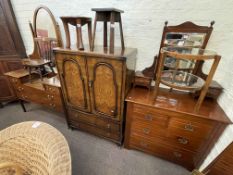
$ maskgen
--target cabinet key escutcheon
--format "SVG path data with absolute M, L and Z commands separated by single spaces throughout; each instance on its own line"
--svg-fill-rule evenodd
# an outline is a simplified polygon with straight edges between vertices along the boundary
M 194 130 L 193 125 L 190 123 L 186 124 L 185 123 L 184 129 L 188 131 L 193 132 Z
M 184 144 L 184 145 L 188 144 L 189 141 L 187 141 L 189 140 L 183 137 L 178 137 L 177 139 L 180 144 Z
M 145 114 L 145 118 L 144 116 L 145 120 L 152 121 L 153 120 L 153 116 L 152 116 L 148 114 L 146 116 Z

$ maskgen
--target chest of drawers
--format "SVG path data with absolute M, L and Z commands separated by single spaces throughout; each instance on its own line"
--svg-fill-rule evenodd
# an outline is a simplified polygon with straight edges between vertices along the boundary
M 226 126 L 231 123 L 223 111 L 215 101 L 205 101 L 199 113 L 193 113 L 193 108 L 196 101 L 188 94 L 184 94 L 170 93 L 166 90 L 161 90 L 161 93 L 155 102 L 153 96 L 154 91 L 149 91 L 145 89 L 133 88 L 126 98 L 127 104 L 126 127 L 124 147 L 130 149 L 136 149 L 165 159 L 179 164 L 191 170 L 195 167 L 196 168 L 200 165 Z

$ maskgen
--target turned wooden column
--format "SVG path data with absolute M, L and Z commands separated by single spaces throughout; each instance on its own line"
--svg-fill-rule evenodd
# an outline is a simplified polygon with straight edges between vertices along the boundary
M 118 22 L 119 24 L 120 31 L 121 43 L 122 50 L 125 48 L 124 43 L 123 31 L 122 26 L 121 13 L 125 12 L 123 11 L 118 9 L 112 8 L 94 8 L 91 10 L 96 12 L 94 23 L 94 28 L 92 42 L 92 50 L 94 50 L 94 44 L 96 29 L 97 22 L 103 22 L 103 43 L 104 47 L 108 47 L 107 40 L 108 42 L 107 29 L 107 23 L 110 22 L 110 41 L 109 45 L 110 49 L 110 53 L 113 53 L 114 51 L 115 30 L 115 22 Z
M 82 26 L 86 25 L 87 24 L 88 29 L 88 33 L 89 45 L 91 49 L 91 42 L 92 38 L 91 29 L 92 24 L 92 19 L 88 17 L 82 17 L 78 16 L 74 17 L 64 16 L 62 17 L 60 17 L 63 23 L 66 36 L 66 48 L 70 48 L 70 39 L 69 24 L 74 26 L 76 27 L 77 43 L 77 48 L 80 50 L 84 50 L 83 40 L 82 35 Z

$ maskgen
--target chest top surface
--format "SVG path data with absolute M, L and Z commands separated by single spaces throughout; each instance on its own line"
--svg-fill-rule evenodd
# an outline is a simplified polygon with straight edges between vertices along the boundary
M 204 100 L 199 112 L 194 112 L 194 108 L 197 99 L 194 99 L 190 94 L 178 91 L 173 90 L 172 92 L 169 92 L 169 89 L 160 89 L 159 93 L 156 100 L 155 99 L 155 91 L 153 90 L 150 91 L 146 89 L 140 88 L 133 88 L 129 93 L 127 96 L 126 101 L 143 105 L 173 112 L 177 112 L 185 114 L 193 115 L 194 116 L 218 121 L 229 124 L 232 123 L 223 110 L 218 104 L 215 100 L 209 99 Z
M 110 53 L 110 49 L 102 46 L 95 46 L 94 50 L 92 52 L 87 45 L 86 47 L 85 45 L 85 50 L 77 50 L 79 49 L 75 46 L 70 47 L 72 48 L 58 47 L 53 49 L 54 53 L 59 53 L 76 54 L 85 56 L 89 56 L 104 57 L 113 58 L 123 60 L 121 59 L 125 60 L 132 55 L 134 55 L 137 53 L 137 49 L 135 48 L 125 48 L 123 51 L 121 47 L 115 47 L 113 53 Z

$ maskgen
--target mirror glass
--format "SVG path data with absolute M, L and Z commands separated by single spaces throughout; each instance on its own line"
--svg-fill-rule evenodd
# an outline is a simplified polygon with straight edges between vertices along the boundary
M 204 33 L 185 33 L 169 32 L 168 34 L 167 32 L 164 42 L 164 46 L 182 47 L 201 48 L 203 44 L 206 34 Z M 167 57 L 166 59 L 165 57 L 165 62 L 164 66 L 169 69 L 173 69 L 176 68 L 188 71 L 188 72 L 192 72 L 192 70 L 195 66 L 195 61 L 185 60 L 180 60 L 178 63 L 175 58 Z
M 37 14 L 36 21 L 36 30 L 35 28 L 37 35 L 37 37 L 43 37 L 56 38 L 56 34 L 55 27 L 51 18 L 49 14 L 45 9 L 41 8 L 38 12 Z
M 183 33 L 169 32 L 171 33 L 167 33 L 164 41 L 164 45 L 167 46 L 177 46 L 194 47 L 202 47 L 206 34 L 202 33 Z

